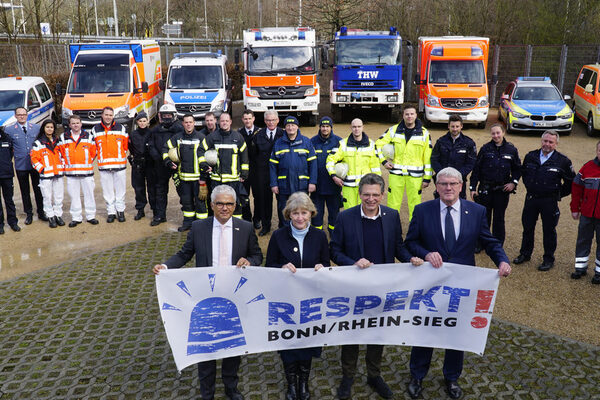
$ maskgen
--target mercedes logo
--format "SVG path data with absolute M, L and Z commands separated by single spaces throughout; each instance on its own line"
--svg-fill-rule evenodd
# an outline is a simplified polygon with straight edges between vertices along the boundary
M 276 90 L 278 90 L 278 93 L 280 96 L 284 96 L 286 93 L 287 92 L 285 87 L 280 87 Z
M 455 105 L 458 107 L 462 107 L 463 105 L 463 101 L 462 99 L 458 99 L 455 101 Z
M 92 110 L 88 112 L 88 115 L 87 113 L 89 119 L 95 119 L 97 115 L 96 116 L 96 111 Z
M 195 105 L 191 105 L 189 108 L 189 111 L 192 112 L 192 113 L 197 111 L 197 107 Z

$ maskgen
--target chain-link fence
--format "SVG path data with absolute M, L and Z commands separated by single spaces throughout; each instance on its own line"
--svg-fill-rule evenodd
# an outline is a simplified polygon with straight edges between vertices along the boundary
M 507 84 L 518 76 L 549 76 L 557 87 L 565 94 L 572 95 L 576 79 L 582 65 L 591 63 L 600 62 L 600 45 L 557 45 L 553 46 L 531 45 L 497 45 L 491 47 L 488 66 L 488 80 L 490 84 L 490 101 L 492 106 L 499 104 L 500 97 Z M 16 74 L 21 75 L 47 75 L 67 73 L 70 67 L 70 63 L 67 45 L 57 44 L 22 44 L 16 45 L 0 44 L 0 75 Z M 209 46 L 192 44 L 194 45 L 161 45 L 161 56 L 164 71 L 176 53 L 195 51 L 222 51 L 232 62 L 234 58 L 235 46 Z M 403 51 L 404 63 L 405 102 L 417 102 L 417 89 L 413 83 L 417 56 L 415 47 L 411 53 L 405 43 Z M 329 89 L 330 71 L 323 71 L 319 78 L 323 96 L 327 96 Z M 492 83 L 497 76 L 497 85 Z

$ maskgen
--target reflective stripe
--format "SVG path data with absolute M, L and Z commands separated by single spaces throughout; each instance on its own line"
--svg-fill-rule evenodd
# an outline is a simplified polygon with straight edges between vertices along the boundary
M 371 170 L 373 173 L 377 173 L 379 172 L 380 174 L 381 170 L 380 168 L 371 168 Z
M 577 262 L 575 263 L 579 263 L 583 262 L 587 263 L 589 261 L 589 257 L 576 257 L 575 261 Z
M 335 226 L 334 228 L 334 225 L 328 225 L 328 226 L 330 230 L 334 230 Z
M 184 218 L 185 217 L 195 217 L 195 212 L 193 211 L 183 211 Z
M 316 156 L 311 156 L 313 157 L 309 157 L 308 156 L 307 161 L 311 161 L 316 159 Z
M 286 176 L 278 176 L 277 179 L 285 179 L 288 177 Z
M 294 149 L 294 152 L 300 153 L 304 153 L 309 154 L 309 150 L 307 149 Z
M 195 145 L 200 144 L 200 140 L 196 139 L 188 140 L 190 139 L 182 139 L 178 141 L 179 144 L 188 145 Z M 169 142 L 170 144 L 170 140 L 169 138 Z
M 204 219 L 208 218 L 208 213 L 196 213 L 195 215 L 196 219 Z
M 318 226 L 312 225 L 313 227 L 321 230 L 323 229 L 323 226 L 322 225 Z
M 315 150 L 316 153 L 321 153 L 324 151 L 322 150 Z
M 278 155 L 289 152 L 291 150 L 287 149 L 283 149 L 281 150 L 277 151 L 276 150 L 275 155 Z
M 278 161 L 273 159 L 269 159 L 270 162 L 277 164 L 280 162 Z
M 247 164 L 242 164 L 241 167 L 242 170 L 249 170 L 249 165 Z
M 221 148 L 226 149 L 231 149 L 236 151 L 236 153 L 238 149 L 238 145 L 236 144 L 214 144 L 216 150 L 217 148 L 217 150 Z
M 305 179 L 307 180 L 311 178 L 308 176 L 303 175 L 299 175 L 298 178 L 301 179 Z

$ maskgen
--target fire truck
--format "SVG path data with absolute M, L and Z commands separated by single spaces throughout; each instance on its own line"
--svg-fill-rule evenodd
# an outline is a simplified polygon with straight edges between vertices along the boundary
M 316 38 L 314 29 L 303 27 L 282 27 L 278 28 L 247 29 L 243 33 L 243 51 L 244 72 L 243 99 L 245 108 L 258 113 L 274 110 L 283 115 L 305 116 L 307 124 L 313 126 L 317 124 L 320 89 L 317 79 L 318 65 Z

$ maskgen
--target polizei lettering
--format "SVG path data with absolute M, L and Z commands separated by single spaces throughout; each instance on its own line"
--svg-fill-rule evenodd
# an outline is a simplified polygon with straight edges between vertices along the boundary
M 377 79 L 379 72 L 380 71 L 357 71 L 358 78 L 361 79 Z

